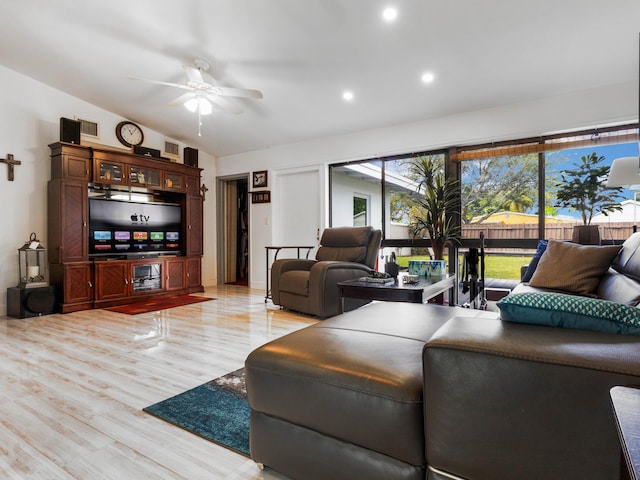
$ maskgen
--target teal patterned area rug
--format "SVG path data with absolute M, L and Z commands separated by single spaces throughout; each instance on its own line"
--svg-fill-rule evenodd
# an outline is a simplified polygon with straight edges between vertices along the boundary
M 233 372 L 143 409 L 146 412 L 195 434 L 246 456 L 250 457 L 249 442 L 249 422 L 250 408 L 247 402 L 243 368 Z

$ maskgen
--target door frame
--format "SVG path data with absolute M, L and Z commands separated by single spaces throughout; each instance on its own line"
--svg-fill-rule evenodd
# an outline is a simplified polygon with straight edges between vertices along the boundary
M 216 178 L 216 203 L 218 207 L 216 210 L 216 236 L 217 240 L 216 257 L 217 285 L 224 285 L 226 281 L 226 269 L 228 262 L 226 254 L 229 235 L 227 231 L 225 219 L 225 214 L 227 206 L 226 196 L 227 184 L 232 181 L 245 180 L 250 187 L 250 172 L 244 173 L 231 175 Z M 251 226 L 251 208 L 247 208 L 247 221 L 249 226 Z M 251 265 L 251 248 L 248 249 L 249 258 L 247 259 L 248 265 Z M 249 267 L 248 276 L 249 286 L 251 281 L 252 269 Z M 249 227 L 249 242 L 251 235 L 251 227 Z

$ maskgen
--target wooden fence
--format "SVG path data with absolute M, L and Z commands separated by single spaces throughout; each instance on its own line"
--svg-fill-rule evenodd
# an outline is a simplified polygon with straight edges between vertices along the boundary
M 538 224 L 515 224 L 511 225 L 503 224 L 474 224 L 462 226 L 462 238 L 479 238 L 480 232 L 484 232 L 485 239 L 534 239 L 538 238 Z M 624 240 L 630 236 L 633 232 L 633 222 L 613 222 L 599 225 L 600 235 L 601 239 L 606 240 Z M 581 225 L 581 223 L 559 223 L 545 225 L 545 239 L 567 240 L 571 240 L 574 225 Z

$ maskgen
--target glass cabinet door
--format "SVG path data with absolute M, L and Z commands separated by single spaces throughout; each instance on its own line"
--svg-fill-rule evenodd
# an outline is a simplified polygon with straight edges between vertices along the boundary
M 184 175 L 172 172 L 165 171 L 165 186 L 164 184 L 165 189 L 182 191 L 185 187 L 185 179 Z
M 94 179 L 97 181 L 113 184 L 123 183 L 124 179 L 123 174 L 123 164 L 118 162 L 112 162 L 97 160 L 95 167 L 94 174 L 97 178 Z
M 129 183 L 134 186 L 136 185 L 150 187 L 161 187 L 161 171 L 158 169 L 134 166 L 130 166 Z
M 143 264 L 134 264 L 132 267 L 132 277 L 131 282 L 132 290 L 132 294 L 151 291 L 160 290 L 162 289 L 162 263 L 145 263 Z

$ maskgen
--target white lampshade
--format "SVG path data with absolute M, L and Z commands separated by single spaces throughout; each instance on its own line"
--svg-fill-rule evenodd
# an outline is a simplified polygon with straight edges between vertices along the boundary
M 613 160 L 606 186 L 610 188 L 617 187 L 625 187 L 638 186 L 640 189 L 640 158 L 636 156 L 637 157 L 624 157 Z
M 206 115 L 211 114 L 213 109 L 211 104 L 208 100 L 204 98 L 200 98 L 199 101 L 199 106 L 200 112 L 202 115 Z
M 197 96 L 190 99 L 184 103 L 185 108 L 194 113 L 198 111 L 202 115 L 207 115 L 212 113 L 212 105 L 207 99 L 200 96 Z

